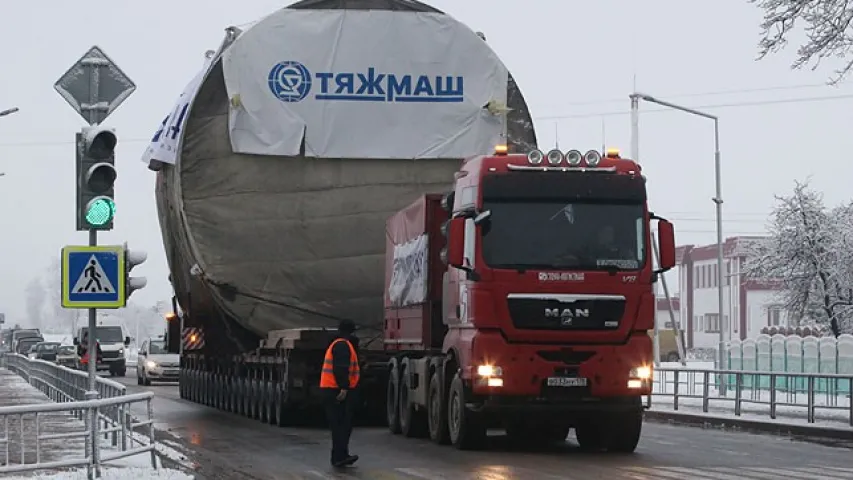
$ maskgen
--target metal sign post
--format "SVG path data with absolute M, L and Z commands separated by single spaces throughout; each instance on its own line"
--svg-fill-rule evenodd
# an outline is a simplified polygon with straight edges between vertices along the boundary
M 100 124 L 122 103 L 135 91 L 136 86 L 99 47 L 93 45 L 54 85 L 55 89 L 87 122 L 91 127 Z M 90 308 L 88 323 L 88 343 L 89 361 L 88 365 L 89 383 L 89 390 L 86 394 L 86 399 L 96 399 L 98 395 L 96 387 L 96 365 L 97 361 L 96 342 L 96 308 Z M 97 229 L 89 229 L 89 246 L 97 246 Z M 97 422 L 95 410 L 93 408 L 91 422 Z M 93 454 L 97 454 L 97 445 L 93 445 Z

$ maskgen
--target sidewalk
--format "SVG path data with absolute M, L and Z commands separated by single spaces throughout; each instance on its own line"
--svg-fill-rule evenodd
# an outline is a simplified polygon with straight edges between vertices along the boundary
M 21 416 L 11 415 L 5 418 L 0 415 L 0 439 L 3 435 L 4 422 L 8 422 L 9 430 L 9 459 L 5 458 L 5 445 L 0 441 L 0 467 L 7 464 L 36 463 L 35 419 L 33 413 L 23 416 L 23 430 Z M 47 397 L 16 374 L 6 369 L 0 369 L 0 407 L 47 403 L 51 402 Z M 43 440 L 40 446 L 40 462 L 58 461 L 71 456 L 80 456 L 84 449 L 84 442 L 82 438 L 64 438 L 66 439 Z M 82 432 L 85 428 L 84 422 L 75 419 L 69 412 L 49 412 L 40 414 L 41 430 L 57 434 L 62 433 Z M 24 462 L 21 461 L 22 447 L 24 452 Z
M 152 469 L 150 455 L 145 453 L 103 463 L 101 469 L 102 479 L 128 479 L 139 480 L 154 479 L 188 480 L 195 478 L 177 470 L 163 468 L 159 456 L 164 455 L 172 459 L 182 457 L 177 451 L 157 443 L 157 470 Z M 37 389 L 12 372 L 4 369 L 0 369 L 0 407 L 45 403 L 50 403 L 49 399 Z M 40 459 L 42 463 L 67 459 L 84 457 L 84 438 L 64 438 L 52 440 L 42 440 L 40 447 Z M 51 412 L 39 414 L 42 433 L 58 434 L 85 431 L 85 423 L 66 412 Z M 86 467 L 71 469 L 43 470 L 16 474 L 0 474 L 4 480 L 29 480 L 38 479 L 73 480 L 86 478 Z M 10 444 L 9 451 L 9 465 L 20 465 L 22 441 L 20 415 L 8 415 Z M 23 438 L 24 456 L 24 464 L 36 463 L 35 421 L 33 413 L 24 416 Z M 101 452 L 115 451 L 110 442 L 101 437 Z M 0 467 L 6 463 L 4 444 L 0 441 Z M 0 415 L 0 440 L 3 434 L 3 425 L 6 420 Z

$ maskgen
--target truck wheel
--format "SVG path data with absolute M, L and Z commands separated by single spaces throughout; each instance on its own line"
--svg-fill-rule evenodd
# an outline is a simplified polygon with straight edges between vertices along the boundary
M 431 378 L 428 391 L 428 423 L 430 439 L 437 444 L 444 445 L 450 443 L 449 437 L 447 415 L 447 401 L 442 388 L 440 378 L 440 376 L 437 371 Z
M 398 374 L 397 366 L 391 368 L 388 379 L 386 395 L 386 419 L 388 427 L 392 434 L 397 434 L 401 433 L 400 418 L 400 410 L 398 405 L 399 401 Z
M 126 377 L 126 368 L 123 368 L 118 371 L 118 376 L 122 377 Z
M 400 421 L 401 431 L 404 436 L 410 438 L 422 438 L 426 436 L 428 432 L 427 419 L 423 412 L 417 410 L 415 405 L 410 398 L 410 385 L 409 374 L 404 370 L 400 384 L 399 404 L 400 406 Z
M 449 394 L 447 413 L 448 413 L 448 428 L 450 441 L 455 448 L 462 450 L 473 450 L 481 447 L 486 437 L 486 429 L 476 414 L 466 409 L 467 397 L 462 379 L 457 371 L 452 381 Z
M 622 413 L 610 417 L 612 427 L 610 430 L 611 434 L 607 446 L 608 450 L 612 452 L 625 453 L 633 453 L 638 445 L 641 435 L 643 419 L 643 410 L 636 410 L 630 412 Z

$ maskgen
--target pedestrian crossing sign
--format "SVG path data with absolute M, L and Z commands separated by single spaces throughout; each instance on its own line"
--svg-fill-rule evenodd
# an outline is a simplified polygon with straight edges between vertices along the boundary
M 123 246 L 67 246 L 62 249 L 62 307 L 87 309 L 92 308 L 111 309 L 124 307 L 126 302 L 125 289 L 125 252 Z

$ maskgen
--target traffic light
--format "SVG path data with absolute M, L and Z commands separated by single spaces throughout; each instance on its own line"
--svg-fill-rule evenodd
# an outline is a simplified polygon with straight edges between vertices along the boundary
M 114 186 L 117 175 L 115 167 L 115 148 L 117 144 L 117 138 L 113 129 L 97 126 L 83 128 L 81 132 L 77 134 L 77 153 L 76 157 L 77 183 L 76 207 L 77 213 L 77 231 L 100 230 L 112 230 L 115 213 Z
M 130 275 L 131 271 L 134 267 L 143 263 L 147 260 L 147 252 L 140 250 L 130 250 L 125 241 L 124 245 L 125 273 L 125 300 L 129 299 L 134 291 L 144 288 L 147 284 L 147 277 L 131 277 Z

